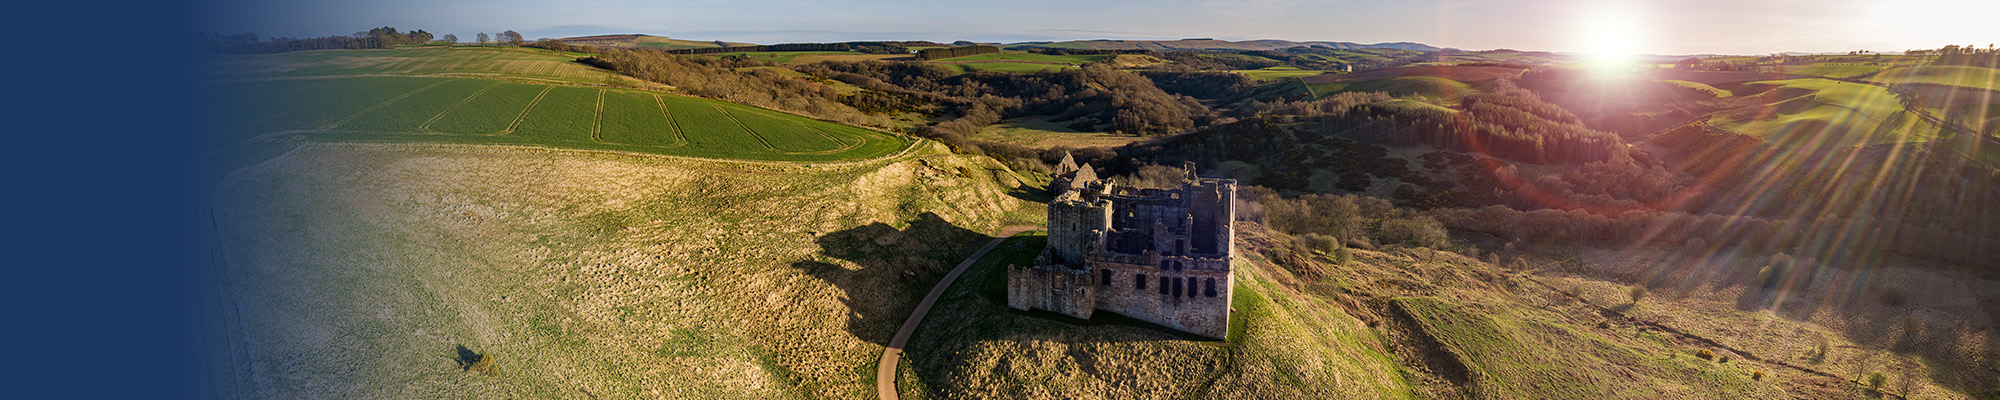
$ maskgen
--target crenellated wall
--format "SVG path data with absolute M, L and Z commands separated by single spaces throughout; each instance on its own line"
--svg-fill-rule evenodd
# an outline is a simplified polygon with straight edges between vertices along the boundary
M 1235 180 L 1189 178 L 1179 189 L 1140 189 L 1113 187 L 1097 182 L 1062 193 L 1049 206 L 1049 244 L 1033 267 L 1009 268 L 1009 306 L 1020 310 L 1041 309 L 1087 319 L 1097 310 L 1113 312 L 1195 334 L 1217 338 L 1226 337 L 1233 284 L 1232 271 Z M 1086 165 L 1061 175 L 1084 175 L 1092 171 Z

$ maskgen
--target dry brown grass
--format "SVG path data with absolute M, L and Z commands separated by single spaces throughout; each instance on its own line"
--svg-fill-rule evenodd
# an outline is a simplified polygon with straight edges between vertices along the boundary
M 571 398 L 604 397 L 687 398 L 859 397 L 872 392 L 869 372 L 883 348 L 873 336 L 894 328 L 932 281 L 902 282 L 900 271 L 957 260 L 989 230 L 1028 205 L 984 174 L 962 177 L 957 167 L 998 168 L 994 163 L 925 149 L 903 158 L 838 165 L 736 163 L 531 148 L 442 145 L 350 145 L 320 144 L 238 175 L 221 189 L 216 217 L 224 264 L 212 282 L 227 289 L 211 306 L 231 360 L 217 391 L 253 398 Z M 449 361 L 452 342 L 506 355 L 506 373 L 475 383 Z M 888 231 L 867 244 L 903 251 L 893 260 L 822 239 L 873 225 Z M 949 229 L 893 234 L 923 220 Z

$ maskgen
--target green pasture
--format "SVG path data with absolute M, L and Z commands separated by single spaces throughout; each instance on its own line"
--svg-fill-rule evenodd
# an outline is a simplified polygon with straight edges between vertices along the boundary
M 217 112 L 207 118 L 213 128 L 209 148 L 225 148 L 241 142 L 280 138 L 314 140 L 412 142 L 489 143 L 629 151 L 682 156 L 768 160 L 824 161 L 880 157 L 907 147 L 909 140 L 872 131 L 726 102 L 638 90 L 428 77 L 356 77 L 348 78 L 256 81 L 217 84 Z
M 1885 88 L 1878 86 L 1812 78 L 1745 83 L 1734 91 L 1735 97 L 1756 96 L 1764 105 L 1725 114 L 1711 121 L 1715 125 L 1740 133 L 1756 136 L 1786 145 L 1829 146 L 1917 141 L 1928 141 L 1936 136 L 1936 128 L 1904 110 L 1899 99 Z
M 1305 70 L 1294 67 L 1284 66 L 1278 66 L 1254 70 L 1239 70 L 1229 71 L 1237 73 L 1262 81 L 1266 81 L 1295 78 L 1307 77 L 1320 75 L 1326 73 L 1325 71 L 1309 70 Z
M 1919 66 L 1917 67 L 1902 67 L 1886 70 L 1870 78 L 1870 80 L 1887 84 L 1910 83 L 1922 83 L 1948 85 L 1995 90 L 2000 90 L 2000 69 L 1965 66 Z
M 1796 74 L 1834 78 L 1846 78 L 1870 74 L 1883 70 L 1884 66 L 1854 63 L 1818 63 L 1792 72 Z
M 1383 92 L 1396 97 L 1420 97 L 1438 101 L 1457 98 L 1472 91 L 1471 86 L 1465 83 L 1437 77 L 1400 77 L 1366 81 L 1339 83 L 1312 83 L 1307 85 L 1315 98 L 1323 97 L 1342 92 Z
M 311 51 L 264 55 L 241 55 L 219 56 L 207 67 L 212 76 L 225 79 L 290 79 L 338 76 L 440 76 L 477 77 L 493 79 L 525 79 L 597 84 L 603 84 L 612 73 L 575 62 L 575 56 L 528 48 L 488 47 L 417 47 L 396 49 Z

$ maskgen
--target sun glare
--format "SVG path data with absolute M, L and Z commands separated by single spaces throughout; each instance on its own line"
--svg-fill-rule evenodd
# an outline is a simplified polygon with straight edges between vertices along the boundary
M 1590 69 L 1605 73 L 1630 70 L 1639 60 L 1637 56 L 1645 50 L 1643 30 L 1643 15 L 1638 10 L 1616 2 L 1607 2 L 1585 10 L 1578 14 L 1578 22 L 1574 31 L 1575 47 L 1583 56 Z

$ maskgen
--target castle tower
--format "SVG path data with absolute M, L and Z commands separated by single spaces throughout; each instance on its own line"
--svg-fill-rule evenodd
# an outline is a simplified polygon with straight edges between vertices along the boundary
M 1048 207 L 1048 244 L 1033 266 L 1008 269 L 1008 306 L 1019 310 L 1042 309 L 1088 320 L 1097 311 L 1112 312 L 1198 335 L 1222 339 L 1227 334 L 1232 291 L 1233 229 L 1235 180 L 1198 178 L 1191 164 L 1186 167 L 1187 179 L 1175 189 L 1120 189 L 1097 179 L 1089 165 L 1077 165 L 1067 155 L 1052 180 L 1051 191 L 1060 191 Z

